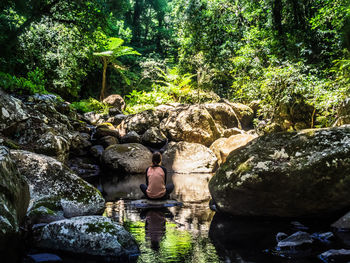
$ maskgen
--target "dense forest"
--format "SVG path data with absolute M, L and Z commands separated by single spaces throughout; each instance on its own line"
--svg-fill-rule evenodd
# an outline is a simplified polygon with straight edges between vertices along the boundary
M 311 109 L 312 126 L 323 127 L 331 125 L 335 118 L 337 105 L 346 98 L 350 87 L 350 6 L 348 0 L 249 0 L 99 0 L 93 1 L 77 0 L 73 1 L 61 0 L 3 0 L 0 4 L 0 79 L 2 88 L 16 94 L 53 93 L 72 103 L 78 110 L 105 109 L 100 101 L 109 94 L 116 93 L 122 95 L 127 101 L 127 112 L 132 113 L 168 102 L 194 103 L 212 100 L 216 95 L 230 100 L 246 103 L 258 100 L 262 110 L 260 114 L 267 118 L 286 108 L 291 112 L 296 105 L 304 105 Z

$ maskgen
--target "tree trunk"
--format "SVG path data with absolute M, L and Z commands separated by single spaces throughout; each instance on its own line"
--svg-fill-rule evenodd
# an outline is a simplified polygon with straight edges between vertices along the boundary
M 103 59 L 103 71 L 102 82 L 102 86 L 100 94 L 100 101 L 102 102 L 104 100 L 104 96 L 106 85 L 106 77 L 107 63 L 108 65 L 107 60 L 107 58 L 105 57 L 101 58 Z

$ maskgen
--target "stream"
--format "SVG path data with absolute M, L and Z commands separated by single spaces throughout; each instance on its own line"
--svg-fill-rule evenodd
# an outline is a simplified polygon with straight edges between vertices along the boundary
M 174 207 L 162 209 L 137 209 L 130 205 L 131 200 L 139 199 L 142 195 L 138 186 L 145 181 L 144 176 L 130 176 L 122 180 L 115 178 L 104 181 L 102 185 L 107 201 L 104 215 L 110 217 L 119 222 L 134 236 L 138 243 L 142 254 L 137 259 L 130 260 L 130 262 L 232 262 L 239 263 L 245 262 L 296 263 L 328 262 L 320 260 L 317 255 L 330 249 L 336 249 L 345 248 L 344 243 L 339 236 L 334 237 L 329 241 L 315 241 L 311 247 L 303 247 L 299 249 L 292 248 L 282 251 L 277 250 L 276 233 L 283 232 L 290 235 L 298 231 L 318 234 L 330 231 L 330 225 L 342 214 L 320 219 L 281 220 L 234 218 L 225 215 L 217 214 L 209 209 L 210 196 L 207 185 L 212 174 L 172 174 L 169 179 L 175 186 L 172 198 L 183 203 L 183 207 Z

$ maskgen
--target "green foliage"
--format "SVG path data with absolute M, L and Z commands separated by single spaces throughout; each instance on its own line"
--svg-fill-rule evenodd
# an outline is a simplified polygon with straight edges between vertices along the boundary
M 3 89 L 10 92 L 14 92 L 18 94 L 22 94 L 31 95 L 37 93 L 42 94 L 46 94 L 48 93 L 45 88 L 45 83 L 44 74 L 42 70 L 36 68 L 35 70 L 27 73 L 27 77 L 17 77 L 8 73 L 0 72 L 0 84 Z
M 90 99 L 85 99 L 77 102 L 73 102 L 70 104 L 72 108 L 73 108 L 83 113 L 90 112 L 95 111 L 93 112 L 101 113 L 105 114 L 108 113 L 109 107 L 108 105 L 93 98 L 88 98 Z

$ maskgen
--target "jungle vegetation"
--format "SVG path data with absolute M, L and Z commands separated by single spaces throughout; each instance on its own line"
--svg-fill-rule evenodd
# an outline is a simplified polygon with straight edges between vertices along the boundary
M 207 96 L 213 92 L 224 98 L 245 103 L 257 100 L 271 112 L 282 103 L 288 104 L 305 103 L 315 108 L 317 120 L 314 124 L 321 127 L 330 125 L 336 114 L 337 105 L 349 95 L 350 83 L 350 0 L 153 0 L 98 0 L 94 1 L 76 0 L 1 0 L 0 7 L 0 81 L 2 88 L 16 94 L 54 93 L 71 102 L 82 102 L 88 111 L 90 103 L 95 104 L 107 94 L 120 93 L 128 102 L 128 112 L 134 112 L 168 102 L 197 103 L 203 98 L 195 94 Z

